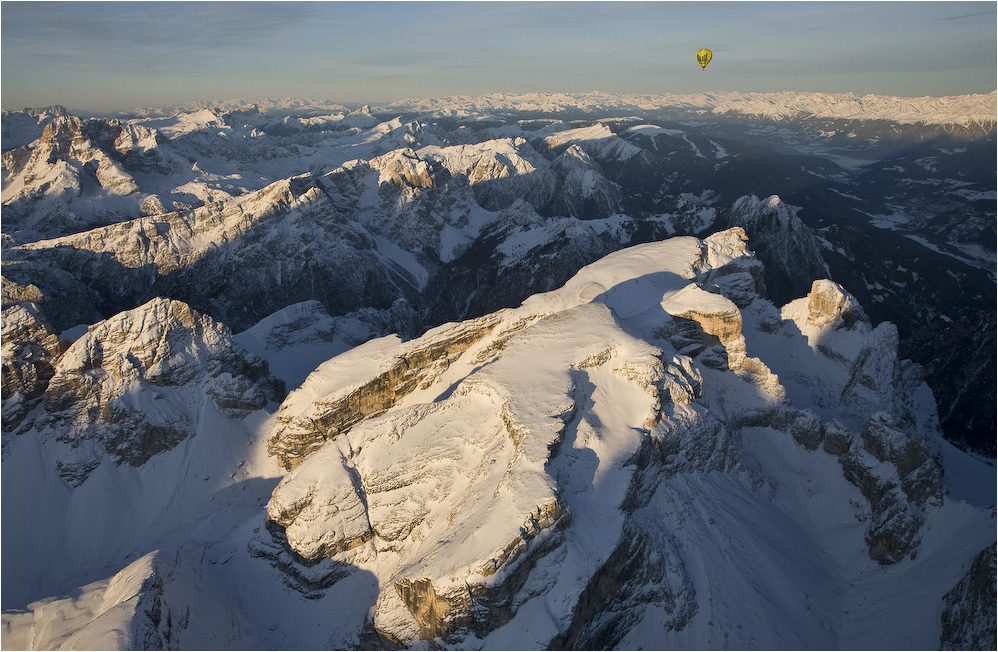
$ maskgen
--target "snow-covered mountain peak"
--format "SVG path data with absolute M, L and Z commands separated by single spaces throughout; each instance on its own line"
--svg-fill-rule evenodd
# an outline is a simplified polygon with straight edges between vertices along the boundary
M 778 195 L 772 195 L 768 197 L 762 198 L 754 196 L 746 196 L 739 199 L 733 206 L 733 210 L 741 212 L 743 214 L 771 214 L 777 216 L 780 221 L 786 223 L 797 212 L 794 208 L 786 205 Z
M 187 384 L 200 370 L 200 360 L 220 360 L 231 356 L 222 354 L 222 349 L 231 349 L 231 344 L 226 341 L 229 336 L 228 329 L 205 315 L 199 315 L 182 302 L 174 300 L 155 299 L 140 307 L 94 325 L 70 347 L 61 361 L 60 375 L 69 376 L 100 368 L 110 377 L 127 385 L 140 377 L 155 385 L 169 386 Z M 62 382 L 70 383 L 69 379 L 58 379 L 52 389 L 58 389 Z
M 64 106 L 57 106 L 37 108 L 28 108 L 16 111 L 6 109 L 2 110 L 2 145 L 4 152 L 26 145 L 37 139 L 47 124 L 57 117 L 70 115 Z
M 564 150 L 561 156 L 568 165 L 577 164 L 592 167 L 593 165 L 591 157 L 578 144 L 572 143 Z
M 821 247 L 815 235 L 803 222 L 798 215 L 799 207 L 786 204 L 776 194 L 762 199 L 754 195 L 738 198 L 728 212 L 727 223 L 743 227 L 749 238 L 748 245 L 759 257 L 768 261 L 766 268 L 766 285 L 770 296 L 784 303 L 809 291 L 811 280 L 817 278 L 826 278 L 830 275 L 828 268 L 821 255 Z
M 434 186 L 433 169 L 430 163 L 420 157 L 416 152 L 409 148 L 396 149 L 385 155 L 371 159 L 370 163 L 371 167 L 379 171 L 378 185 L 391 184 L 398 186 L 406 185 L 416 188 L 428 188 Z
M 424 147 L 419 151 L 420 155 L 438 160 L 452 175 L 465 174 L 472 185 L 485 181 L 490 181 L 533 172 L 544 165 L 539 154 L 521 137 L 489 140 L 473 144 L 461 144 L 444 147 L 432 146 Z
M 371 112 L 370 105 L 365 105 L 360 108 L 350 112 L 338 124 L 345 127 L 354 127 L 367 128 L 372 127 L 378 124 L 378 120 Z
M 731 207 L 732 214 L 737 215 L 737 223 L 741 225 L 752 235 L 758 237 L 765 233 L 780 245 L 792 244 L 809 235 L 809 231 L 798 216 L 799 208 L 785 203 L 777 194 L 762 198 L 752 195 L 739 198 Z
M 82 130 L 83 122 L 79 117 L 69 115 L 56 117 L 44 127 L 39 143 L 50 147 L 54 155 L 68 155 L 75 139 L 79 138 Z
M 270 398 L 280 399 L 280 383 L 269 377 L 266 362 L 245 352 L 233 342 L 227 327 L 175 300 L 155 299 L 142 306 L 94 325 L 60 357 L 43 396 L 45 414 L 39 416 L 38 428 L 56 428 L 61 422 L 70 426 L 56 437 L 72 445 L 59 462 L 59 473 L 71 484 L 78 487 L 106 456 L 116 464 L 125 462 L 138 467 L 155 455 L 170 449 L 197 431 L 205 401 L 210 399 L 223 415 L 239 418 L 266 405 Z M 105 453 L 90 445 L 94 440 L 103 447 Z
M 575 141 L 580 141 L 601 140 L 614 137 L 615 135 L 605 124 L 598 122 L 590 126 L 564 130 L 545 138 L 545 141 L 549 148 L 557 148 L 567 143 Z
M 274 423 L 268 450 L 293 471 L 279 485 L 267 509 L 272 529 L 261 532 L 252 549 L 285 570 L 292 585 L 313 598 L 335 592 L 353 566 L 374 574 L 380 587 L 366 635 L 409 647 L 433 638 L 454 645 L 510 634 L 509 626 L 539 645 L 560 631 L 586 581 L 602 571 L 592 555 L 608 560 L 622 534 L 639 525 L 629 515 L 671 504 L 659 487 L 685 486 L 688 473 L 718 472 L 719 495 L 706 478 L 698 488 L 720 501 L 742 482 L 747 501 L 773 471 L 752 442 L 761 437 L 778 447 L 796 441 L 847 486 L 858 487 L 869 502 L 870 526 L 849 525 L 874 560 L 892 564 L 919 547 L 927 515 L 943 506 L 939 469 L 924 441 L 934 422 L 917 397 L 920 391 L 896 365 L 896 350 L 874 330 L 848 330 L 858 350 L 813 348 L 822 362 L 792 362 L 795 351 L 816 345 L 759 295 L 740 306 L 722 294 L 744 295 L 754 278 L 744 230 L 734 228 L 706 239 L 678 238 L 619 251 L 581 270 L 560 289 L 531 297 L 518 308 L 438 328 L 408 343 L 393 337 L 373 340 L 320 366 L 285 402 Z M 673 626 L 682 629 L 698 621 L 698 610 L 714 610 L 692 596 L 699 581 L 689 566 L 677 561 L 671 576 L 655 585 L 684 604 Z M 854 314 L 857 308 L 829 282 L 816 282 L 809 312 Z M 575 635 L 602 636 L 619 642 L 611 628 L 580 622 L 570 626 Z M 647 559 L 680 559 L 669 539 L 654 538 L 656 549 Z M 539 601 L 558 607 L 543 619 L 528 615 Z M 618 589 L 642 575 L 618 574 Z M 781 475 L 777 491 L 794 491 Z M 824 328 L 847 328 L 841 320 Z
M 609 127 L 600 121 L 591 126 L 560 131 L 544 139 L 545 145 L 550 149 L 556 150 L 565 146 L 581 148 L 591 154 L 606 160 L 616 160 L 625 161 L 641 153 L 641 149 L 617 136 Z
M 134 119 L 129 123 L 155 129 L 170 139 L 210 127 L 221 128 L 226 126 L 220 115 L 210 108 L 201 108 L 201 109 L 189 112 L 177 112 L 167 117 L 161 118 L 144 118 Z

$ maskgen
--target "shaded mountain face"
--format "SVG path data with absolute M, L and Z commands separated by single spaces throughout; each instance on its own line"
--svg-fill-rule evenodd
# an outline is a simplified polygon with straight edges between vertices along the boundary
M 177 648 L 529 647 L 534 648 L 878 647 L 882 631 L 897 632 L 893 647 L 957 647 L 993 639 L 993 585 L 994 469 L 951 445 L 994 456 L 995 178 L 994 118 L 977 110 L 994 96 L 919 101 L 872 97 L 712 94 L 673 104 L 593 94 L 462 98 L 350 109 L 316 101 L 234 102 L 108 118 L 73 116 L 60 107 L 4 114 L 2 257 L 3 353 L 3 524 L 19 535 L 4 540 L 4 627 L 16 647 Z
M 45 433 L 70 445 L 65 458 L 56 462 L 60 475 L 75 487 L 106 457 L 116 464 L 127 463 L 137 467 L 192 435 L 198 420 L 197 407 L 209 396 L 221 413 L 238 418 L 284 397 L 284 382 L 269 375 L 267 362 L 240 349 L 227 327 L 175 300 L 157 299 L 96 324 L 70 346 L 49 331 L 31 312 L 10 314 L 11 321 L 17 320 L 17 330 L 8 331 L 5 342 L 19 354 L 4 365 L 4 425 L 16 433 L 32 432 Z M 201 376 L 206 379 L 199 389 L 205 395 L 195 400 L 183 389 Z M 178 410 L 166 406 L 187 401 L 188 405 Z M 104 451 L 94 453 L 93 439 Z M 31 411 L 39 402 L 43 409 Z

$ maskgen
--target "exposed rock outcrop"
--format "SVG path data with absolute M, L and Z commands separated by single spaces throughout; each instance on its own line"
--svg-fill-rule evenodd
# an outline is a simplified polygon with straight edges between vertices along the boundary
M 996 544 L 982 550 L 973 560 L 965 576 L 943 598 L 944 608 L 941 615 L 942 629 L 940 640 L 940 650 L 989 650 L 995 648 L 996 642 Z
M 68 344 L 57 336 L 36 303 L 26 302 L 2 310 L 2 337 L 3 343 L 2 374 L 3 424 L 5 429 L 16 428 L 37 398 L 42 395 L 54 373 L 55 360 L 66 350 Z
M 819 385 L 807 381 L 818 408 L 837 406 L 850 425 L 835 421 L 824 426 L 815 433 L 795 437 L 811 450 L 821 444 L 826 452 L 838 455 L 845 477 L 859 488 L 870 504 L 871 518 L 865 537 L 872 558 L 884 564 L 899 562 L 918 548 L 925 510 L 942 504 L 942 468 L 924 432 L 939 427 L 932 409 L 927 416 L 915 416 L 925 409 L 917 368 L 897 359 L 898 344 L 896 328 L 887 322 L 873 328 L 857 300 L 841 286 L 828 280 L 815 280 L 808 296 L 783 306 L 782 316 L 805 336 L 813 352 L 833 364 L 837 372 L 827 373 Z
M 619 543 L 605 563 L 593 576 L 580 596 L 567 631 L 553 641 L 548 649 L 565 650 L 600 650 L 617 649 L 621 641 L 640 620 L 646 609 L 661 609 L 667 616 L 660 624 L 665 631 L 681 631 L 697 613 L 698 607 L 693 585 L 677 552 L 672 538 L 660 532 L 650 533 L 636 531 L 630 522 Z
M 694 265 L 698 281 L 662 299 L 661 307 L 677 320 L 660 328 L 659 334 L 669 339 L 680 352 L 695 357 L 709 367 L 732 370 L 740 377 L 780 401 L 786 400 L 785 391 L 778 378 L 761 359 L 748 355 L 743 329 L 742 310 L 761 298 L 764 288 L 762 266 L 746 248 L 748 239 L 743 228 L 735 227 L 704 239 L 700 258 Z
M 431 162 L 421 159 L 410 147 L 393 151 L 382 156 L 371 159 L 370 166 L 380 172 L 378 185 L 407 186 L 418 189 L 433 188 L 436 184 L 434 177 L 437 172 Z
M 429 384 L 447 368 L 452 356 L 459 355 L 491 332 L 498 322 L 497 317 L 490 316 L 459 324 L 438 328 L 412 345 L 400 345 L 391 357 L 384 356 L 372 377 L 331 397 L 326 395 L 309 406 L 307 415 L 296 414 L 294 402 L 282 407 L 268 441 L 268 451 L 287 469 L 294 467 L 326 441 L 347 431 L 362 419 L 379 414 L 423 384 Z M 318 376 L 311 383 L 307 380 L 302 392 L 316 392 L 310 385 L 323 382 Z M 364 353 L 360 351 L 350 353 L 350 358 Z M 341 359 L 336 365 L 351 364 Z M 337 373 L 326 369 L 323 374 Z
M 807 296 L 807 307 L 808 311 L 807 322 L 810 326 L 817 328 L 841 326 L 847 328 L 852 328 L 857 321 L 869 321 L 858 301 L 838 284 L 826 279 L 818 279 L 813 282 L 810 291 Z

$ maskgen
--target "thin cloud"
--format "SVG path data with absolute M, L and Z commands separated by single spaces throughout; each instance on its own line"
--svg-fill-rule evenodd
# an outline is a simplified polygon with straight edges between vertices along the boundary
M 37 57 L 70 65 L 78 59 L 112 65 L 140 61 L 154 63 L 162 57 L 198 58 L 232 48 L 247 49 L 287 37 L 298 26 L 315 15 L 319 8 L 317 3 L 244 3 L 183 2 L 101 3 L 78 2 L 62 3 L 33 2 L 29 3 L 5 3 L 3 15 L 4 57 Z
M 946 21 L 951 21 L 983 17 L 995 18 L 996 14 L 995 10 L 990 12 L 981 12 L 948 16 L 940 17 L 939 20 Z

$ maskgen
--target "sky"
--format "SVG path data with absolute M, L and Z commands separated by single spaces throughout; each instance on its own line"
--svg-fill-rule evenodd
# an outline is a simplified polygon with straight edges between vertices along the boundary
M 71 109 L 99 112 L 175 104 L 189 101 L 299 97 L 351 104 L 496 92 L 563 92 L 658 93 L 807 91 L 923 97 L 993 92 L 997 86 L 998 2 L 981 2 L 183 2 L 31 2 L 4 0 L 0 5 L 0 104 L 4 110 L 61 104 Z M 704 71 L 695 61 L 695 51 L 706 46 L 714 58 Z

